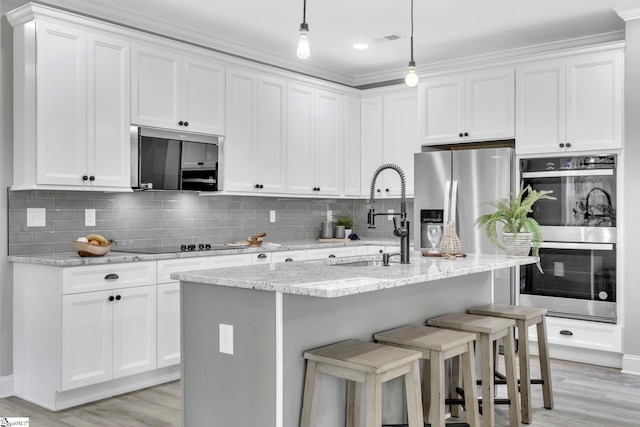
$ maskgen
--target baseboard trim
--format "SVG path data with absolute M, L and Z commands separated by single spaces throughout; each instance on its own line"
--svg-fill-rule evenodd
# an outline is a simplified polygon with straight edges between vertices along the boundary
M 0 398 L 4 398 L 9 397 L 14 395 L 14 380 L 13 375 L 8 376 L 0 377 Z
M 640 375 L 640 356 L 636 355 L 624 354 L 622 360 L 622 373 L 636 375 Z
M 610 352 L 574 347 L 562 346 L 550 344 L 549 349 L 550 358 L 589 364 L 620 369 L 622 368 L 622 356 L 620 353 Z M 531 355 L 538 355 L 538 351 L 537 346 L 530 346 Z

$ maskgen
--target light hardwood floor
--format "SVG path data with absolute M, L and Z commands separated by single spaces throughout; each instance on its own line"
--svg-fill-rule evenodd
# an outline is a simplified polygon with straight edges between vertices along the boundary
M 533 421 L 530 427 L 640 427 L 640 376 L 621 374 L 619 370 L 557 360 L 552 360 L 552 372 L 555 406 L 553 410 L 543 409 L 540 386 L 533 385 Z M 83 427 L 106 426 L 136 426 L 171 427 L 180 426 L 180 385 L 179 380 L 166 384 L 58 412 L 51 412 L 14 397 L 0 399 L 0 417 L 29 417 L 31 427 L 66 426 Z M 508 411 L 506 405 L 496 407 L 496 427 L 509 427 Z M 533 378 L 539 377 L 537 359 L 531 361 Z M 506 387 L 498 385 L 499 395 L 506 394 Z M 223 426 L 228 427 L 246 427 L 242 426 Z

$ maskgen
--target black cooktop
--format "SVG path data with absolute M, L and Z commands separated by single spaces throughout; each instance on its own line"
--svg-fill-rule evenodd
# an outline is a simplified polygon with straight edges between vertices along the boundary
M 224 245 L 214 244 L 185 244 L 185 245 L 162 247 L 144 247 L 136 248 L 114 247 L 111 252 L 125 252 L 129 253 L 152 254 L 179 253 L 188 253 L 207 252 L 225 249 L 230 249 Z

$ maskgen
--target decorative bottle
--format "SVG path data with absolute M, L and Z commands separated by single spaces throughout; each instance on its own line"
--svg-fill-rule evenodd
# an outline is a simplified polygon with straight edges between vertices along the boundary
M 443 254 L 456 254 L 461 253 L 462 249 L 461 242 L 457 234 L 455 221 L 449 221 L 445 226 L 444 236 L 442 240 L 441 246 L 441 250 Z

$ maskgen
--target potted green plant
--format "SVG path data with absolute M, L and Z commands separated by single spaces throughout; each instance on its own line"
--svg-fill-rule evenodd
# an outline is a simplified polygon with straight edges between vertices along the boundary
M 533 204 L 539 200 L 544 199 L 556 200 L 551 194 L 552 190 L 533 190 L 530 185 L 525 187 L 521 186 L 517 194 L 510 193 L 510 197 L 489 202 L 496 210 L 492 213 L 486 214 L 477 218 L 475 226 L 486 227 L 486 234 L 495 245 L 504 249 L 508 256 L 528 256 L 530 249 L 535 257 L 539 257 L 539 248 L 543 241 L 542 232 L 540 226 L 535 219 L 528 215 L 533 212 Z M 498 236 L 500 223 L 502 227 L 502 243 L 501 245 Z M 538 269 L 542 272 L 538 259 L 537 263 Z
M 352 234 L 353 226 L 353 219 L 351 216 L 347 215 L 343 215 L 341 216 L 337 216 L 334 221 L 335 226 L 336 224 L 336 230 L 339 226 L 344 228 L 344 236 L 342 237 L 347 237 L 347 238 Z M 340 234 L 337 231 L 336 234 Z

